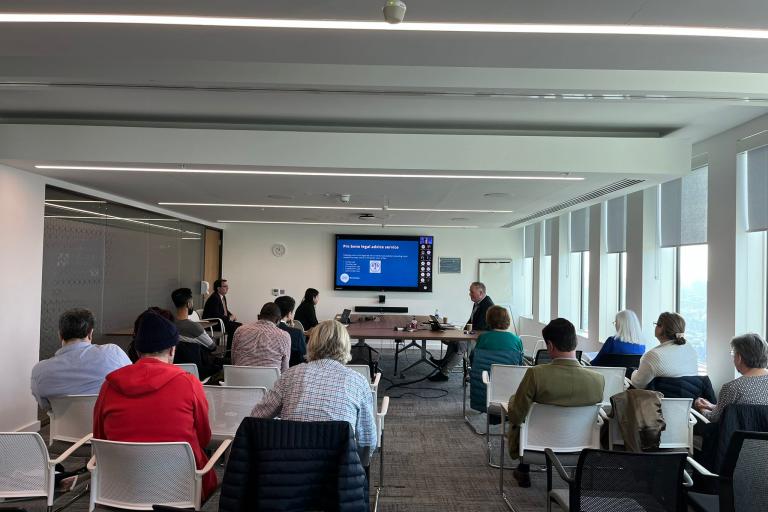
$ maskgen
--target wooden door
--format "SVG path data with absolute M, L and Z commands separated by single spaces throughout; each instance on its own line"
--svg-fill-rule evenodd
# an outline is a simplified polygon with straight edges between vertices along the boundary
M 205 233 L 204 273 L 204 280 L 208 282 L 210 286 L 209 293 L 213 293 L 213 282 L 221 277 L 221 261 L 222 239 L 222 232 L 214 229 L 206 228 Z

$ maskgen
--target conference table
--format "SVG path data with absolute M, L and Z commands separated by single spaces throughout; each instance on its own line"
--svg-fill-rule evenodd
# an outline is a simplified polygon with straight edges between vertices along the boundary
M 389 315 L 377 314 L 375 315 L 351 315 L 350 319 L 351 323 L 347 327 L 350 338 L 357 341 L 358 346 L 367 346 L 365 340 L 376 339 L 390 339 L 396 342 L 394 375 L 398 374 L 398 357 L 400 353 L 412 347 L 420 348 L 420 358 L 399 373 L 402 379 L 404 373 L 420 364 L 425 364 L 433 368 L 438 367 L 428 358 L 427 341 L 439 341 L 448 343 L 466 341 L 476 341 L 481 332 L 468 333 L 459 329 L 446 327 L 443 331 L 432 331 L 428 324 L 429 317 L 424 315 Z M 405 329 L 414 318 L 418 321 L 418 329 Z M 400 347 L 402 343 L 408 343 L 404 346 Z

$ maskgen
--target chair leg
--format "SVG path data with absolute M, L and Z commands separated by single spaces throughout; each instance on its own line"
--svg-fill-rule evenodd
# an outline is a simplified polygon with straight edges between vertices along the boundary
M 381 445 L 379 449 L 380 463 L 379 486 L 380 490 L 384 485 L 384 433 L 382 430 L 381 441 Z

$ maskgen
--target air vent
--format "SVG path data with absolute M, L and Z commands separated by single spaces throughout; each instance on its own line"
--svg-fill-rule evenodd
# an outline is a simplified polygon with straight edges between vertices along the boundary
M 502 226 L 504 228 L 508 228 L 524 224 L 536 219 L 570 208 L 579 204 L 587 202 L 623 189 L 643 183 L 646 180 L 630 179 L 624 179 L 569 200 L 537 212 Z

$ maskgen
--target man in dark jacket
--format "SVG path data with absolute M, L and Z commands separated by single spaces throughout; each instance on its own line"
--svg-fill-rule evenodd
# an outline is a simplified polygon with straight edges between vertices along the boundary
M 209 296 L 204 305 L 203 318 L 207 319 L 214 318 L 222 319 L 228 338 L 228 348 L 230 348 L 235 330 L 243 324 L 237 322 L 237 318 L 228 308 L 226 296 L 229 287 L 226 279 L 219 279 L 214 282 L 214 292 Z
M 473 282 L 469 288 L 469 296 L 473 303 L 472 311 L 469 319 L 466 325 L 473 331 L 482 331 L 487 330 L 486 315 L 489 308 L 494 305 L 492 299 L 486 295 L 486 286 L 481 282 Z M 452 368 L 460 363 L 468 349 L 468 342 L 449 342 L 446 350 L 446 354 L 444 358 L 440 360 L 432 359 L 440 371 L 429 377 L 429 381 L 438 382 L 449 380 L 449 374 Z
M 291 322 L 295 305 L 295 300 L 289 296 L 280 296 L 274 302 L 279 307 L 281 314 L 281 320 L 277 324 L 279 328 L 289 333 L 291 340 L 291 350 L 289 366 L 293 366 L 305 362 L 305 357 L 307 349 L 306 338 L 304 332 L 300 329 L 291 327 L 285 322 Z

